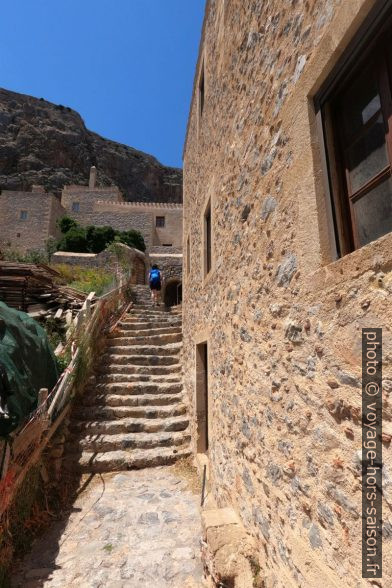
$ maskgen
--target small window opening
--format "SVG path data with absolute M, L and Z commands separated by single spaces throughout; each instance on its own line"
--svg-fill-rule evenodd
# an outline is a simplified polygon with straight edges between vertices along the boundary
M 201 70 L 200 78 L 199 83 L 199 108 L 200 118 L 203 114 L 205 99 L 205 82 L 204 69 L 204 65 L 203 63 Z
M 163 216 L 157 216 L 156 219 L 156 227 L 165 227 L 165 217 Z
M 205 270 L 205 276 L 210 272 L 212 265 L 212 236 L 211 231 L 212 233 L 211 220 L 211 201 L 209 201 L 204 216 L 204 248 Z
M 196 345 L 196 403 L 197 425 L 197 453 L 207 453 L 209 444 L 208 425 L 208 349 L 207 342 Z
M 186 254 L 186 269 L 188 275 L 190 272 L 190 239 L 189 235 L 187 239 Z

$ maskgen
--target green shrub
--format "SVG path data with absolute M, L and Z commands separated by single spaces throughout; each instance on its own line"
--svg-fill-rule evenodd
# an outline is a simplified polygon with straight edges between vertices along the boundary
M 129 246 L 129 247 L 133 247 L 139 250 L 144 252 L 146 248 L 143 236 L 140 232 L 132 229 L 130 230 L 121 232 L 119 231 L 117 232 L 118 240 L 123 243 Z
M 58 243 L 57 248 L 61 251 L 74 252 L 85 253 L 89 252 L 86 234 L 86 229 L 80 226 L 74 226 L 69 229 L 64 235 L 62 239 Z
M 110 244 L 114 241 L 116 233 L 112 227 L 108 226 L 101 227 L 93 226 L 88 226 L 86 230 L 86 234 L 87 244 L 89 251 L 93 253 L 98 253 L 102 251 Z
M 64 216 L 58 221 L 58 225 L 63 235 L 57 244 L 57 250 L 73 252 L 88 253 L 99 253 L 104 250 L 111 244 L 115 242 L 122 242 L 130 247 L 134 247 L 141 251 L 145 251 L 146 248 L 142 234 L 138 231 L 132 229 L 127 231 L 118 231 L 109 226 L 100 227 L 92 225 L 87 227 L 83 227 L 70 217 Z
M 63 234 L 67 233 L 71 228 L 79 226 L 78 225 L 78 224 L 75 220 L 70 217 L 66 216 L 63 217 L 57 221 L 57 224 Z

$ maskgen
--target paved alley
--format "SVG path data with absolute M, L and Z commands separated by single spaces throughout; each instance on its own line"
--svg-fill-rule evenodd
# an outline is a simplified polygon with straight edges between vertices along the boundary
M 165 467 L 116 473 L 97 474 L 75 501 L 73 511 L 67 520 L 54 523 L 33 545 L 32 549 L 14 574 L 12 588 L 36 588 L 41 587 L 70 588 L 198 588 L 202 586 L 202 566 L 200 556 L 200 519 L 198 503 L 199 497 L 190 491 L 186 480 L 178 475 L 176 467 Z

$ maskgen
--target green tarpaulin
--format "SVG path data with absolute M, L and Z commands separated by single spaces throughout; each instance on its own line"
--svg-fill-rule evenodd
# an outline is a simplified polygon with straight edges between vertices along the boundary
M 9 386 L 9 394 L 7 404 L 10 414 L 15 415 L 17 424 L 21 424 L 37 406 L 38 391 L 42 388 L 52 389 L 58 378 L 58 374 L 54 355 L 50 346 L 45 330 L 33 319 L 29 317 L 26 313 L 15 310 L 0 301 L 0 360 L 7 375 Z

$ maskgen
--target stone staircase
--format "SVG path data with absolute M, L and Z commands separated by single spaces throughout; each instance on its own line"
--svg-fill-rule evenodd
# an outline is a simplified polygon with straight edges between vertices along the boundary
M 123 470 L 167 464 L 190 454 L 190 437 L 187 410 L 183 398 L 181 358 L 182 342 L 182 330 L 181 315 L 175 310 L 165 310 L 161 307 L 153 307 L 148 286 L 138 286 L 133 288 L 135 304 L 110 337 L 98 368 L 83 396 L 81 403 L 74 409 L 71 421 L 71 433 L 70 448 L 81 469 L 88 472 L 99 472 Z

